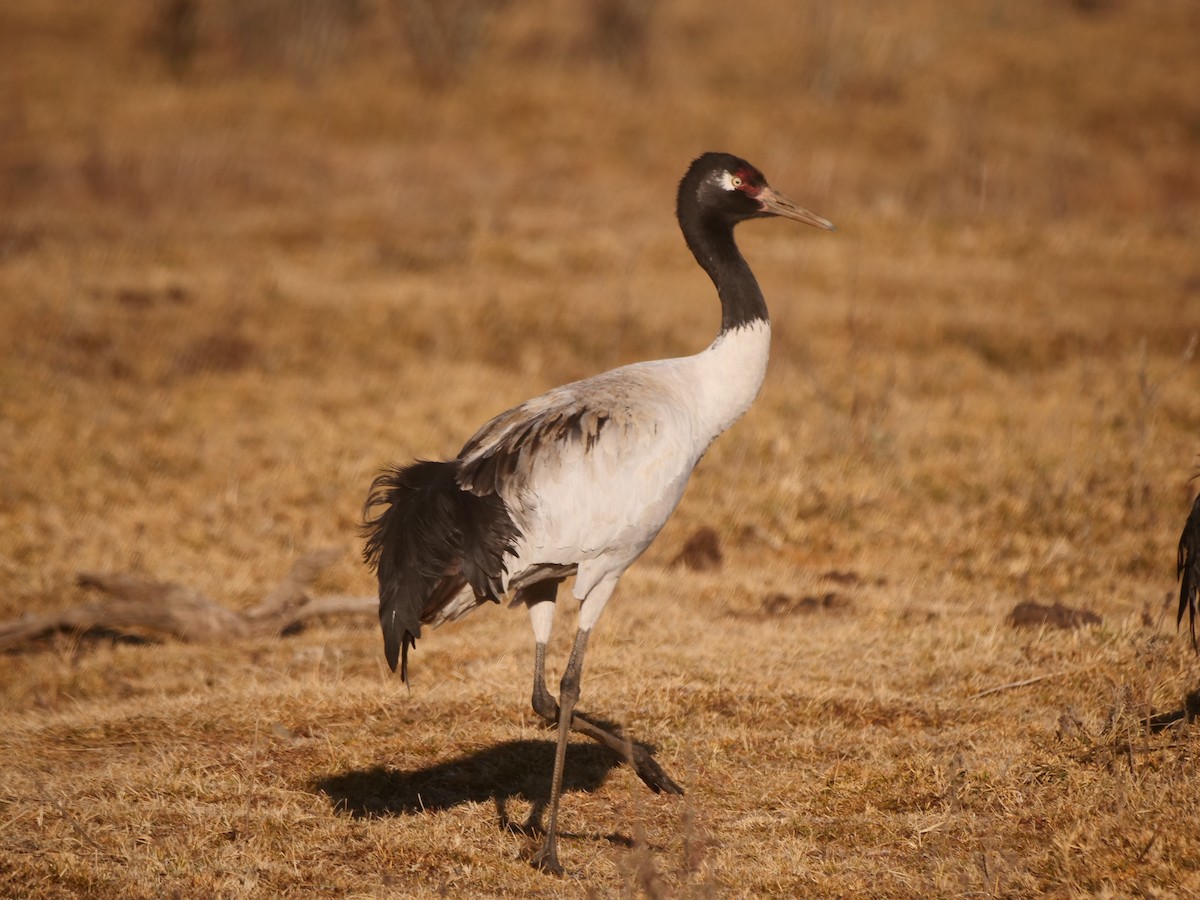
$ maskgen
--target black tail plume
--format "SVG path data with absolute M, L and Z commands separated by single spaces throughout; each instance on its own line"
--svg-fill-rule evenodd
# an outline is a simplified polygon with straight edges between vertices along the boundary
M 1196 647 L 1196 627 L 1197 595 L 1200 590 L 1200 496 L 1197 496 L 1179 540 L 1177 560 L 1177 577 L 1180 581 L 1180 589 L 1177 626 L 1181 623 L 1186 609 L 1189 615 L 1189 621 L 1192 644 Z
M 505 553 L 512 553 L 519 533 L 502 499 L 496 495 L 478 496 L 461 489 L 456 481 L 458 461 L 419 461 L 411 465 L 386 468 L 375 478 L 363 511 L 364 561 L 376 571 L 379 580 L 380 616 L 387 661 L 394 672 L 399 661 L 402 679 L 407 682 L 407 652 L 420 636 L 420 623 L 456 594 L 458 585 L 469 584 L 479 599 L 500 600 Z

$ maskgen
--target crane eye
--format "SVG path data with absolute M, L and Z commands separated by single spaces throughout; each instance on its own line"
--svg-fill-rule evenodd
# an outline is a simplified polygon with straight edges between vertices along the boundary
M 743 185 L 743 179 L 737 175 L 732 175 L 730 182 L 733 188 L 740 189 Z

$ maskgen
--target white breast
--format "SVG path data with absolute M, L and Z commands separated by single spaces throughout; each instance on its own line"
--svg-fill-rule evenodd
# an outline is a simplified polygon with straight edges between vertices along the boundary
M 582 598 L 605 574 L 621 572 L 649 546 L 681 499 L 692 470 L 714 438 L 736 421 L 753 402 L 765 375 L 769 346 L 769 325 L 759 322 L 721 335 L 708 349 L 691 357 L 636 364 L 567 387 L 577 399 L 586 394 L 586 407 L 610 418 L 589 447 L 583 441 L 558 441 L 552 446 L 541 446 L 516 494 L 504 496 L 523 534 L 508 570 L 509 578 L 536 564 L 579 565 L 574 594 Z

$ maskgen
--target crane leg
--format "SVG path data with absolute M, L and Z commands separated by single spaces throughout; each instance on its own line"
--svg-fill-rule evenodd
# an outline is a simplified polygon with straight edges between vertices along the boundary
M 538 641 L 535 651 L 535 661 L 534 682 L 532 696 L 532 706 L 535 712 L 543 719 L 552 724 L 556 723 L 558 718 L 558 704 L 546 688 L 545 679 L 545 668 L 546 644 Z
M 560 875 L 563 870 L 557 859 L 558 815 L 566 749 L 572 724 L 574 707 L 579 697 L 582 668 L 589 632 L 581 629 L 577 631 L 571 653 L 560 684 L 558 727 L 558 737 L 552 778 L 549 821 L 543 845 L 531 860 L 534 866 Z
M 550 818 L 542 846 L 532 859 L 533 866 L 556 873 L 563 872 L 557 856 L 558 814 L 569 732 L 577 731 L 601 743 L 631 764 L 640 778 L 655 792 L 682 794 L 683 789 L 663 771 L 648 748 L 600 725 L 574 712 L 579 695 L 582 669 L 590 628 L 579 627 L 561 683 L 559 701 L 548 692 L 545 681 L 545 658 L 553 618 L 557 588 L 561 578 L 528 585 L 518 593 L 518 599 L 528 606 L 536 642 L 533 690 L 531 700 L 534 711 L 547 722 L 556 724 L 558 736 L 550 797 Z M 539 826 L 542 808 L 536 804 L 522 830 L 528 831 Z
M 654 792 L 681 795 L 685 792 L 662 768 L 645 746 L 617 733 L 604 728 L 577 712 L 571 718 L 571 729 L 599 742 L 630 763 L 641 780 Z M 538 643 L 535 650 L 534 681 L 532 696 L 532 708 L 542 718 L 552 724 L 559 722 L 559 706 L 547 689 L 545 682 L 545 666 L 546 644 Z

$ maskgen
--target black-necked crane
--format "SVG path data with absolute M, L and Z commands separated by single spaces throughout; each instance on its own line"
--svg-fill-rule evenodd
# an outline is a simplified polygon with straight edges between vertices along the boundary
M 715 284 L 722 308 L 721 330 L 711 345 L 693 356 L 632 364 L 557 388 L 501 414 L 482 426 L 453 460 L 417 462 L 384 470 L 375 480 L 364 509 L 365 559 L 378 574 L 381 620 L 387 663 L 407 681 L 407 655 L 425 625 L 458 619 L 486 601 L 513 594 L 513 605 L 527 606 L 535 639 L 533 709 L 549 723 L 557 723 L 557 742 L 544 842 L 532 861 L 535 866 L 561 873 L 557 851 L 559 799 L 569 731 L 576 730 L 605 744 L 624 757 L 631 745 L 636 773 L 655 791 L 683 793 L 643 748 L 575 713 L 587 640 L 624 572 L 648 547 L 680 501 L 692 471 L 713 440 L 747 412 L 765 378 L 771 329 L 760 285 L 734 242 L 733 226 L 748 219 L 779 216 L 828 230 L 832 224 L 774 191 L 757 168 L 734 155 L 709 152 L 694 160 L 678 187 L 676 214 L 688 247 Z M 580 602 L 577 629 L 556 702 L 545 686 L 545 659 L 560 583 L 574 575 L 573 596 Z
M 1196 647 L 1196 617 L 1198 593 L 1200 593 L 1200 496 L 1198 496 L 1186 521 L 1179 540 L 1177 555 L 1177 578 L 1180 582 L 1180 592 L 1177 619 L 1177 628 L 1181 623 L 1186 610 L 1189 615 L 1189 622 L 1192 644 Z

